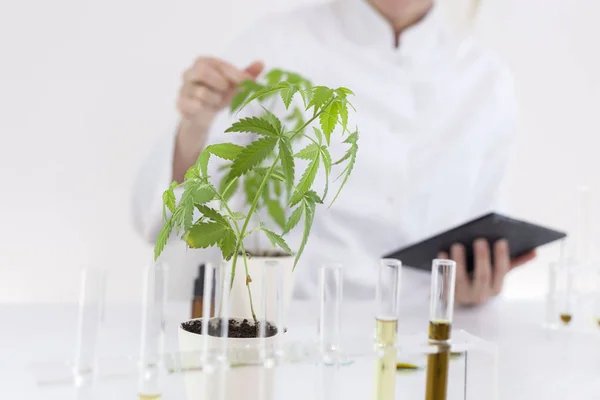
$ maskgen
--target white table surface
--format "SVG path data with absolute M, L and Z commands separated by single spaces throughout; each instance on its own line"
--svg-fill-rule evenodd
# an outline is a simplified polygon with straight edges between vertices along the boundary
M 562 331 L 550 332 L 542 328 L 544 304 L 538 301 L 509 301 L 499 299 L 482 307 L 455 310 L 454 329 L 461 329 L 498 345 L 499 400 L 535 399 L 556 400 L 572 399 L 589 400 L 600 398 L 600 331 L 587 333 Z M 35 399 L 66 398 L 60 395 L 52 398 L 51 391 L 41 389 L 35 385 L 31 363 L 67 359 L 73 354 L 73 340 L 75 336 L 76 310 L 75 305 L 0 305 L 0 386 L 7 399 Z M 139 342 L 140 308 L 135 306 L 113 305 L 107 308 L 105 328 L 100 346 L 102 357 L 137 354 Z M 373 328 L 369 304 L 344 304 L 343 317 L 343 332 L 352 335 L 368 334 Z M 314 304 L 295 303 L 292 310 L 289 332 L 292 338 L 309 337 L 316 332 L 316 308 Z M 427 302 L 419 300 L 403 303 L 400 331 L 409 334 L 427 329 Z M 168 318 L 167 351 L 176 349 L 176 323 L 188 317 L 190 304 L 169 304 Z

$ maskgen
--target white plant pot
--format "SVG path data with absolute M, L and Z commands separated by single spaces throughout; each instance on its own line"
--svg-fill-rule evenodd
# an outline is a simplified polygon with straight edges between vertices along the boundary
M 257 366 L 248 366 L 236 367 L 235 364 L 251 361 L 256 362 L 259 358 L 259 339 L 224 338 L 209 336 L 207 341 L 204 334 L 197 334 L 186 331 L 180 325 L 178 334 L 179 342 L 179 347 L 182 354 L 182 367 L 189 368 L 197 366 L 199 358 L 206 345 L 211 349 L 221 349 L 225 340 L 227 345 L 229 362 L 233 367 L 226 369 L 222 373 L 217 370 L 207 373 L 192 373 L 186 374 L 185 379 L 186 392 L 188 400 L 212 399 L 235 400 L 243 399 L 252 400 L 271 400 L 274 396 L 274 369 Z M 266 347 L 273 346 L 282 334 L 281 330 L 275 336 L 264 339 Z M 221 390 L 224 390 L 224 397 L 220 398 Z
M 262 278 L 263 268 L 266 262 L 279 264 L 276 268 L 283 272 L 283 315 L 284 321 L 281 321 L 285 328 L 286 319 L 292 298 L 293 290 L 293 272 L 294 256 L 287 256 L 285 257 L 249 257 L 247 261 L 249 274 L 252 280 L 250 287 L 255 310 L 258 319 L 265 319 L 271 321 L 277 321 L 276 308 L 276 302 L 273 297 L 275 290 L 268 290 L 269 297 L 267 300 L 267 315 L 264 317 L 261 307 L 261 299 L 264 282 Z M 246 276 L 243 259 L 240 257 L 237 262 L 234 280 L 230 295 L 229 312 L 229 317 L 252 319 L 252 315 L 250 305 L 248 293 L 246 286 Z M 271 289 L 277 286 L 277 278 L 276 274 L 268 274 L 266 283 Z M 226 267 L 231 269 L 231 262 L 227 262 Z

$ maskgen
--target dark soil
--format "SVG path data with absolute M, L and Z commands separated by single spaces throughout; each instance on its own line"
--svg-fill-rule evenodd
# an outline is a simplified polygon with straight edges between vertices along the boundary
M 229 319 L 228 336 L 230 338 L 258 338 L 260 333 L 259 329 L 262 322 L 261 320 L 256 324 L 252 321 L 245 319 L 241 320 L 237 319 Z M 202 334 L 202 320 L 193 320 L 182 323 L 181 327 L 188 332 L 198 334 Z M 221 335 L 221 331 L 222 319 L 214 319 L 209 322 L 209 336 L 220 337 Z M 277 327 L 269 322 L 266 322 L 266 337 L 271 337 L 277 334 Z
M 254 251 L 248 250 L 247 253 L 250 257 L 267 257 L 276 258 L 289 257 L 290 255 L 289 253 L 281 252 L 283 251 L 273 250 L 264 250 Z

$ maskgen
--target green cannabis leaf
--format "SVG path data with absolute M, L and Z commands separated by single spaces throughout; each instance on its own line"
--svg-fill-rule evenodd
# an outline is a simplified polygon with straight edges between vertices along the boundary
M 223 239 L 226 234 L 230 229 L 224 225 L 214 222 L 205 223 L 203 222 L 194 225 L 184 234 L 183 238 L 190 248 L 207 248 L 214 245 L 218 242 Z
M 303 214 L 304 209 L 302 206 L 298 206 L 292 213 L 285 225 L 283 232 L 285 234 L 286 234 L 296 227 L 300 220 Z
M 235 123 L 229 128 L 224 132 L 240 132 L 253 133 L 264 136 L 279 136 L 280 133 L 278 127 L 274 126 L 268 118 L 264 117 L 252 117 L 243 119 Z
M 295 206 L 301 200 L 304 195 L 310 188 L 314 182 L 319 166 L 320 158 L 320 154 L 317 149 L 313 159 L 309 164 L 301 178 L 296 188 L 296 191 L 292 197 L 290 201 L 290 206 Z
M 269 239 L 274 246 L 277 246 L 289 253 L 293 253 L 283 238 L 275 233 L 264 228 L 261 229 L 266 233 L 266 234 Z
M 174 231 L 192 248 L 219 247 L 224 260 L 231 262 L 231 284 L 235 278 L 238 261 L 242 259 L 249 293 L 252 316 L 256 319 L 250 288 L 251 280 L 248 274 L 246 241 L 262 235 L 249 235 L 256 231 L 262 231 L 273 245 L 295 256 L 294 269 L 306 248 L 314 221 L 317 205 L 327 201 L 330 186 L 341 180 L 331 204 L 335 202 L 349 179 L 355 165 L 358 152 L 358 128 L 354 133 L 348 130 L 349 110 L 355 110 L 349 99 L 353 92 L 343 87 L 314 86 L 311 81 L 296 73 L 274 68 L 258 81 L 249 80 L 240 84 L 230 106 L 231 114 L 237 113 L 253 102 L 252 112 L 257 114 L 238 119 L 224 132 L 249 134 L 253 139 L 244 146 L 228 142 L 213 144 L 205 147 L 194 165 L 189 168 L 182 183 L 173 182 L 162 194 L 164 224 L 158 235 L 154 250 L 155 259 L 160 256 Z M 335 139 L 334 132 L 338 132 L 347 150 L 340 159 L 333 163 L 330 150 Z M 284 236 L 299 226 L 302 220 L 302 234 L 298 249 L 291 249 Z M 322 195 L 317 194 L 315 182 L 322 165 L 325 180 Z M 266 227 L 261 219 L 265 214 L 282 231 L 281 235 Z M 296 164 L 300 159 L 307 162 L 302 175 L 297 179 Z M 241 194 L 245 204 L 231 201 L 237 193 Z M 330 177 L 339 167 L 339 176 L 332 183 Z M 216 169 L 209 168 L 216 157 L 219 163 Z M 273 108 L 278 101 L 281 108 Z M 183 188 L 181 196 L 175 194 Z
M 253 141 L 253 142 L 242 150 L 234 160 L 231 169 L 232 176 L 239 176 L 244 174 L 248 171 L 255 167 L 266 158 L 270 155 L 278 142 L 277 138 L 268 137 Z

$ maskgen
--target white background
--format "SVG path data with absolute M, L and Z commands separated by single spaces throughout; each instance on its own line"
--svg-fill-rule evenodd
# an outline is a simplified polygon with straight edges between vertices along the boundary
M 174 103 L 181 73 L 196 56 L 215 51 L 255 18 L 269 12 L 295 7 L 310 0 L 122 0 L 55 0 L 19 0 L 0 4 L 0 302 L 74 301 L 77 294 L 77 270 L 86 265 L 98 265 L 110 269 L 109 301 L 137 301 L 141 291 L 140 269 L 151 257 L 151 248 L 133 232 L 130 214 L 131 185 L 138 165 L 156 138 L 173 127 L 176 117 Z M 561 1 L 557 0 L 484 0 L 476 34 L 501 54 L 514 70 L 521 102 L 520 141 L 510 172 L 511 199 L 515 216 L 569 230 L 573 225 L 573 193 L 577 183 L 597 184 L 600 180 L 597 156 L 600 128 L 598 112 L 600 58 L 594 38 L 600 37 L 600 3 L 594 0 Z M 540 295 L 544 288 L 542 269 L 556 254 L 556 246 L 543 251 L 537 261 L 510 277 L 505 294 L 509 296 Z M 462 0 L 440 0 L 460 16 Z

